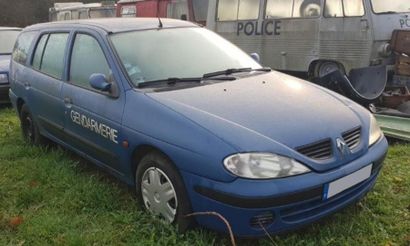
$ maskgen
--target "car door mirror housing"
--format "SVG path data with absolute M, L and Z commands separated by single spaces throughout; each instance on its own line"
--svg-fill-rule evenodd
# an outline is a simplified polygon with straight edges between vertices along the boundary
M 252 53 L 250 54 L 251 58 L 253 58 L 256 62 L 260 63 L 260 55 L 257 53 Z
M 104 92 L 110 92 L 111 90 L 111 83 L 108 82 L 106 76 L 103 74 L 95 73 L 97 74 L 92 74 L 89 79 L 89 84 L 90 82 L 91 87 L 97 90 Z

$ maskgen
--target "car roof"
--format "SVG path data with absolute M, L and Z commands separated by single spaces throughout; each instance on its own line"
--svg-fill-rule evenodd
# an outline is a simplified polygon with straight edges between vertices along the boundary
M 98 19 L 85 19 L 79 20 L 61 21 L 38 24 L 27 27 L 25 30 L 43 30 L 49 28 L 70 28 L 82 26 L 92 28 L 98 28 L 103 30 L 109 33 L 117 33 L 122 32 L 144 30 L 151 29 L 155 29 L 159 27 L 159 18 L 100 18 Z M 163 25 L 163 28 L 192 27 L 199 26 L 195 24 L 190 22 L 173 19 L 161 18 L 161 21 Z
M 13 30 L 20 31 L 23 29 L 16 27 L 4 27 L 0 26 L 0 31 L 9 30 Z

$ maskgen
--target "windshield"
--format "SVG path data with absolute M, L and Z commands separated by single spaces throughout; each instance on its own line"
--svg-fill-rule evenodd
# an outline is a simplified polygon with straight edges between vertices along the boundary
M 19 33 L 19 31 L 9 30 L 11 31 L 0 31 L 0 54 L 11 54 L 16 40 Z
M 113 8 L 111 9 L 105 8 L 103 9 L 91 9 L 89 13 L 91 19 L 92 18 L 106 18 L 115 17 L 116 15 L 115 9 Z
M 380 0 L 372 0 L 372 4 L 373 10 L 376 13 L 399 13 L 410 12 L 410 1 L 408 0 L 396 0 L 392 1 Z
M 202 77 L 204 74 L 232 68 L 261 68 L 261 66 L 248 55 L 238 48 L 218 35 L 208 30 L 198 27 L 180 28 L 138 31 L 111 35 L 111 39 L 123 65 L 135 86 L 142 82 L 160 80 L 170 78 L 183 78 Z

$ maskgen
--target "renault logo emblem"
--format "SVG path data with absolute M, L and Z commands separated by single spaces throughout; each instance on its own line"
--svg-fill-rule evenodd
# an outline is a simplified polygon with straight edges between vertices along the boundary
M 341 138 L 337 138 L 336 140 L 337 148 L 343 157 L 344 156 L 345 156 L 349 154 L 350 152 L 350 150 L 348 146 Z

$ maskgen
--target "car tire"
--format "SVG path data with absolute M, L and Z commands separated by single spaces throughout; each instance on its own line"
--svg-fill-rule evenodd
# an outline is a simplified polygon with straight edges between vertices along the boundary
M 155 151 L 146 154 L 138 164 L 136 171 L 135 183 L 137 199 L 142 207 L 149 212 L 160 217 L 168 223 L 175 225 L 177 225 L 179 232 L 183 233 L 194 225 L 192 217 L 186 217 L 186 215 L 192 213 L 191 207 L 184 184 L 180 175 L 170 160 L 161 153 Z
M 336 70 L 340 70 L 344 75 L 345 71 L 344 67 L 340 64 L 336 62 L 330 61 L 323 61 L 317 63 L 314 70 L 314 77 L 317 78 L 321 78 L 332 72 Z
M 46 140 L 40 133 L 37 124 L 34 119 L 27 105 L 24 104 L 21 109 L 20 112 L 20 116 L 21 128 L 23 136 L 24 139 L 30 144 L 37 145 L 37 146 L 41 145 L 45 145 L 47 141 Z

